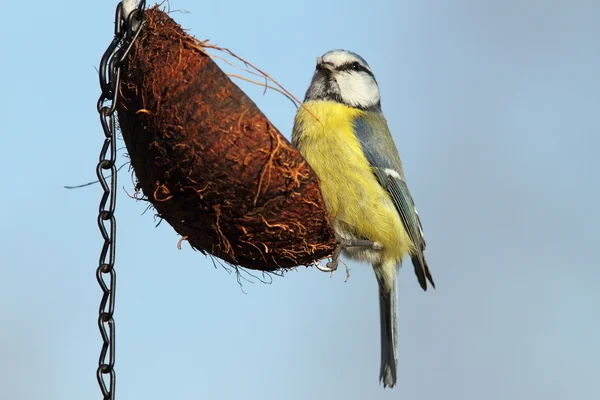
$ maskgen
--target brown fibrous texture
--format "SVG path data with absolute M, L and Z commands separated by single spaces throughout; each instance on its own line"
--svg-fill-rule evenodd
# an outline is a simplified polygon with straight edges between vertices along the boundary
M 155 7 L 146 11 L 146 22 L 123 66 L 117 108 L 119 123 L 139 186 L 160 215 L 194 248 L 217 257 L 233 265 L 264 271 L 272 271 L 308 264 L 331 255 L 336 243 L 320 191 L 318 178 L 303 158 L 277 130 L 240 88 L 236 86 L 203 50 L 199 41 L 189 35 L 166 13 Z

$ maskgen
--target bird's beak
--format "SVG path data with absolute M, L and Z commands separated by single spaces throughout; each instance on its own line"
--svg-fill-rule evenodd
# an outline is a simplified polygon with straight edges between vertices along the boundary
M 332 63 L 327 62 L 323 61 L 322 57 L 319 57 L 317 60 L 317 70 L 320 71 L 329 72 L 333 71 L 334 67 Z

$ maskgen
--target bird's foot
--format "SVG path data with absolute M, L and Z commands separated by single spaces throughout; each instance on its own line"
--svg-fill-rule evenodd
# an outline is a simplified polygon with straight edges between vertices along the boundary
M 317 263 L 315 266 L 322 272 L 328 272 L 333 274 L 337 269 L 339 265 L 339 260 L 341 252 L 344 248 L 351 247 L 363 247 L 375 250 L 381 250 L 383 247 L 381 243 L 373 241 L 361 239 L 354 239 L 350 240 L 346 239 L 339 239 L 338 244 L 333 252 L 331 261 L 327 262 L 325 267 L 324 267 Z M 344 264 L 346 269 L 346 282 L 350 275 L 350 270 L 346 264 Z
M 338 266 L 338 263 L 331 262 L 327 262 L 326 266 L 325 267 L 320 264 L 317 262 L 316 264 L 315 262 L 315 267 L 319 270 L 323 272 L 327 272 L 332 273 L 336 271 Z
M 325 267 L 324 267 L 317 263 L 316 265 L 317 269 L 318 269 L 323 272 L 328 272 L 332 273 L 337 270 L 339 263 L 340 254 L 342 249 L 342 247 L 338 242 L 338 244 L 334 250 L 331 261 L 327 262 Z

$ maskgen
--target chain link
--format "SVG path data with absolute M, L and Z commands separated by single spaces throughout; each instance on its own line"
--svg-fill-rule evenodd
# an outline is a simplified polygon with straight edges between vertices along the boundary
M 115 333 L 114 314 L 116 279 L 114 266 L 115 260 L 116 226 L 115 212 L 117 181 L 116 154 L 117 155 L 115 112 L 117 104 L 121 66 L 139 33 L 143 24 L 145 1 L 141 1 L 137 8 L 126 17 L 123 16 L 123 7 L 120 1 L 115 11 L 115 36 L 102 57 L 99 70 L 101 93 L 97 106 L 105 137 L 96 170 L 103 192 L 100 202 L 97 222 L 103 241 L 96 277 L 102 291 L 102 296 L 99 309 L 98 325 L 103 341 L 96 375 L 104 400 L 114 400 L 116 377 L 114 368 L 115 358 Z M 105 170 L 110 172 L 108 179 L 104 176 Z

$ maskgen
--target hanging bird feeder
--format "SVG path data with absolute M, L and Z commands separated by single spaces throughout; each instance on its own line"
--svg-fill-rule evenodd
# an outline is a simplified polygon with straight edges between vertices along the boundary
M 330 255 L 337 245 L 322 198 L 317 177 L 308 164 L 253 103 L 229 78 L 203 50 L 202 43 L 188 34 L 164 12 L 155 6 L 145 12 L 146 21 L 122 67 L 117 110 L 120 127 L 140 188 L 162 218 L 196 249 L 238 266 L 266 271 L 311 264 Z

